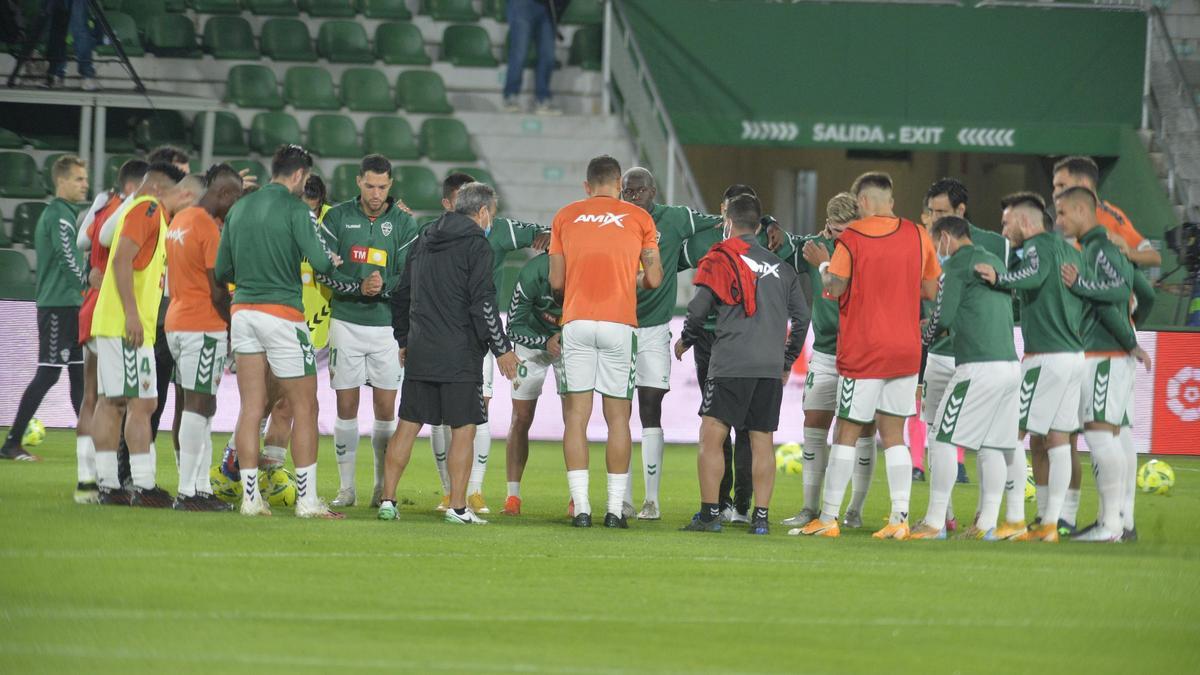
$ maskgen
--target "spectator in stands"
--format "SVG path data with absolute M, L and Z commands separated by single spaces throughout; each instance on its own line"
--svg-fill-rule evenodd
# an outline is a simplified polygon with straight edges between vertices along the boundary
M 49 20 L 49 35 L 47 43 L 47 55 L 50 65 L 45 86 L 49 88 L 62 88 L 66 72 L 66 37 L 69 29 L 73 41 L 78 71 L 81 78 L 81 88 L 85 91 L 95 91 L 99 88 L 92 59 L 92 51 L 96 43 L 96 36 L 93 28 L 89 24 L 89 8 L 87 0 L 43 0 L 42 11 Z M 38 36 L 30 35 L 28 39 L 35 40 Z
M 521 107 L 518 98 L 521 88 L 526 59 L 532 40 L 536 45 L 535 86 L 535 101 L 534 110 L 537 114 L 550 115 L 560 115 L 562 110 L 552 103 L 550 89 L 550 79 L 555 63 L 555 43 L 558 18 L 568 2 L 561 0 L 509 0 L 507 8 L 507 18 L 510 29 L 507 59 L 507 75 L 504 90 L 504 111 L 509 112 L 521 112 Z

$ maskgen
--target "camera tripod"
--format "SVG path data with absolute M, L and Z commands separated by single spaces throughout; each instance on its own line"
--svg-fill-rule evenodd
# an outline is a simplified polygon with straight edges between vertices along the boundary
M 90 13 L 112 45 L 120 62 L 128 72 L 137 92 L 144 94 L 147 90 L 130 62 L 122 44 L 106 17 L 98 0 L 87 0 Z M 30 55 L 41 37 L 50 17 L 44 4 L 32 23 L 18 54 L 14 68 L 7 80 L 7 87 L 15 87 L 22 68 L 30 59 Z

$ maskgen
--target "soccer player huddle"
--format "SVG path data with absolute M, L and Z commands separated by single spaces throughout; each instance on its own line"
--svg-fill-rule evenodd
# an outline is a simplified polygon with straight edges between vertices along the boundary
M 329 207 L 307 150 L 288 144 L 273 156 L 270 182 L 261 187 L 225 163 L 187 175 L 187 157 L 171 147 L 128 163 L 78 224 L 74 204 L 86 194 L 86 166 L 65 156 L 53 168 L 56 196 L 37 225 L 40 362 L 0 456 L 35 460 L 18 442 L 43 396 L 67 366 L 77 413 L 77 502 L 205 511 L 235 508 L 213 494 L 210 474 L 239 483 L 241 514 L 270 515 L 266 486 L 292 449 L 296 516 L 335 519 L 357 500 L 360 388 L 372 390 L 374 479 L 370 505 L 382 521 L 398 518 L 396 493 L 419 432 L 428 424 L 443 495 L 439 509 L 450 524 L 487 524 L 482 486 L 491 444 L 488 415 L 495 369 L 512 382 L 512 421 L 507 437 L 505 514 L 518 516 L 529 432 L 546 376 L 553 370 L 563 410 L 563 446 L 572 525 L 590 528 L 588 426 L 597 392 L 607 427 L 605 527 L 627 529 L 630 519 L 659 520 L 663 455 L 662 402 L 669 389 L 671 362 L 693 348 L 702 394 L 698 435 L 701 508 L 683 530 L 719 532 L 725 522 L 747 523 L 751 534 L 767 534 L 775 471 L 772 433 L 778 428 L 783 392 L 811 324 L 814 340 L 804 387 L 803 510 L 784 521 L 790 534 L 837 537 L 842 527 L 859 527 L 880 439 L 892 509 L 877 538 L 945 538 L 958 524 L 949 506 L 964 449 L 978 452 L 980 498 L 970 537 L 1051 541 L 1076 532 L 1080 471 L 1073 444 L 1081 431 L 1091 451 L 1101 508 L 1096 524 L 1075 534 L 1084 541 L 1132 540 L 1136 454 L 1128 431 L 1136 361 L 1149 362 L 1133 331 L 1154 297 L 1138 267 L 1157 258 L 1117 208 L 1097 198 L 1098 168 L 1089 158 L 1069 157 L 1055 166 L 1053 217 L 1040 195 L 1019 192 L 1002 201 L 1003 238 L 966 221 L 967 189 L 952 178 L 936 182 L 927 193 L 921 225 L 894 215 L 891 178 L 867 172 L 829 202 L 824 230 L 808 237 L 784 233 L 748 185 L 729 186 L 716 216 L 658 202 L 654 176 L 603 155 L 588 163 L 584 198 L 561 209 L 549 227 L 499 217 L 495 189 L 457 172 L 443 181 L 443 214 L 420 224 L 393 193 L 392 165 L 379 154 L 362 158 L 356 198 Z M 317 353 L 325 344 L 336 407 L 333 429 L 340 488 L 330 504 L 317 497 Z M 910 526 L 909 505 L 915 471 L 904 427 L 919 412 L 928 424 L 930 505 L 922 522 Z M 153 437 L 169 383 L 176 388 L 176 496 L 159 487 Z M 239 417 L 224 458 L 213 468 L 212 421 L 228 356 L 237 375 Z M 669 328 L 677 293 L 677 272 L 694 267 L 696 291 L 675 346 Z M 506 254 L 531 248 L 513 291 L 506 327 L 497 295 Z M 630 418 L 637 393 L 645 500 L 634 510 Z M 1025 525 L 1025 435 L 1030 435 L 1039 518 Z M 1013 340 L 1014 296 L 1020 313 L 1026 354 L 1019 364 Z M 813 291 L 811 313 L 800 278 L 807 275 Z M 851 482 L 855 488 L 843 520 L 842 501 Z

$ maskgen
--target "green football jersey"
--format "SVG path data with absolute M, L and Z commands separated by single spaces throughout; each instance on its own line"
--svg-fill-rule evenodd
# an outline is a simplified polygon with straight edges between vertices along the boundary
M 1137 273 L 1132 264 L 1108 238 L 1106 228 L 1098 225 L 1079 238 L 1082 249 L 1082 264 L 1079 269 L 1079 277 L 1070 290 L 1085 300 L 1081 328 L 1084 350 L 1088 352 L 1102 352 L 1131 351 L 1137 344 L 1132 322 L 1130 306 L 1134 291 L 1134 277 Z
M 487 238 L 493 254 L 493 279 L 497 292 L 498 306 L 503 310 L 502 286 L 504 266 L 509 253 L 519 250 L 530 248 L 538 235 L 550 233 L 550 227 L 505 217 L 495 217 L 487 234 Z M 422 232 L 441 216 L 437 216 L 421 223 L 420 228 Z
M 530 260 L 522 269 L 514 286 L 508 317 L 508 330 L 511 341 L 533 349 L 545 349 L 546 341 L 561 330 L 559 324 L 562 314 L 562 306 L 554 298 L 549 282 L 549 255 L 539 254 Z
M 680 272 L 696 268 L 701 258 L 708 253 L 712 246 L 724 239 L 723 228 L 706 229 L 687 239 L 680 253 L 675 271 Z M 707 317 L 703 329 L 708 332 L 715 332 L 717 314 L 713 312 Z M 767 237 L 765 228 L 760 231 L 758 238 L 759 244 L 767 248 Z M 789 246 L 785 241 L 783 247 Z M 781 247 L 781 252 L 785 249 Z
M 78 213 L 76 206 L 65 200 L 55 197 L 49 202 L 36 223 L 34 237 L 34 244 L 37 264 L 36 303 L 37 307 L 79 307 L 82 303 L 82 293 L 86 286 L 87 274 L 84 263 L 76 248 L 76 220 Z
M 670 271 L 678 269 L 680 257 L 686 241 L 698 233 L 718 227 L 724 221 L 721 216 L 701 214 L 687 207 L 655 204 L 650 213 L 656 225 L 659 252 L 664 272 L 664 279 L 657 288 L 650 290 L 639 289 L 637 293 L 637 314 L 639 328 L 667 324 L 673 315 L 677 296 L 677 274 Z
M 1005 237 L 998 233 L 969 224 L 969 231 L 973 245 L 990 252 L 1002 261 L 1003 265 L 998 271 L 1007 270 L 1011 260 L 1011 245 Z M 951 334 L 944 334 L 929 345 L 928 353 L 944 356 L 954 356 L 954 350 Z M 934 310 L 934 301 L 928 300 L 922 300 L 922 318 L 929 318 Z
M 995 288 L 1015 291 L 1021 307 L 1021 324 L 1025 353 L 1082 352 L 1083 346 L 1080 331 L 1084 302 L 1062 283 L 1060 269 L 1063 264 L 1071 263 L 1078 267 L 1081 262 L 1080 254 L 1056 233 L 1046 232 L 1024 241 L 1020 263 L 1013 268 L 998 275 Z
M 419 235 L 418 225 L 410 215 L 396 207 L 395 201 L 389 199 L 383 212 L 373 220 L 364 213 L 359 199 L 355 198 L 332 207 L 323 217 L 321 233 L 327 247 L 343 259 L 340 269 L 350 280 L 337 281 L 324 274 L 317 274 L 317 279 L 332 289 L 334 294 L 331 300 L 332 318 L 364 326 L 390 326 L 392 321 L 389 299 L 391 292 L 398 284 L 406 262 L 409 249 Z M 380 273 L 384 284 L 382 294 L 368 297 L 360 294 L 360 282 L 376 270 Z
M 837 300 L 824 297 L 822 279 L 818 267 L 810 264 L 803 256 L 803 248 L 807 242 L 812 241 L 822 246 L 832 255 L 834 248 L 834 240 L 826 237 L 822 234 L 802 235 L 787 234 L 787 238 L 776 254 L 801 274 L 807 274 L 810 280 L 813 294 L 811 324 L 814 338 L 813 349 L 827 355 L 835 356 L 837 352 L 837 337 L 839 322 L 839 306 Z
M 955 364 L 994 361 L 1017 361 L 1017 356 L 1013 339 L 1013 323 L 1010 292 L 995 289 L 984 282 L 973 270 L 980 263 L 990 265 L 999 273 L 1005 269 L 999 257 L 979 247 L 968 245 L 958 249 L 943 265 L 943 273 L 933 312 L 923 333 L 923 339 L 927 344 L 946 330 L 951 334 Z

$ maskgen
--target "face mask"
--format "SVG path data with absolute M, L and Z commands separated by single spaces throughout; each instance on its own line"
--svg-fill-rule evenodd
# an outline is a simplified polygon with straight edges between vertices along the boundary
M 730 238 L 732 229 L 730 221 L 726 220 L 723 227 L 722 234 L 722 238 L 726 239 Z
M 489 236 L 492 229 L 492 225 L 493 219 L 490 214 L 485 211 L 481 211 L 481 213 L 486 215 L 486 219 L 485 221 L 487 224 L 483 229 L 485 236 Z
M 940 242 L 939 242 L 936 253 L 940 263 L 944 263 L 950 256 L 949 251 L 943 251 L 943 249 Z

